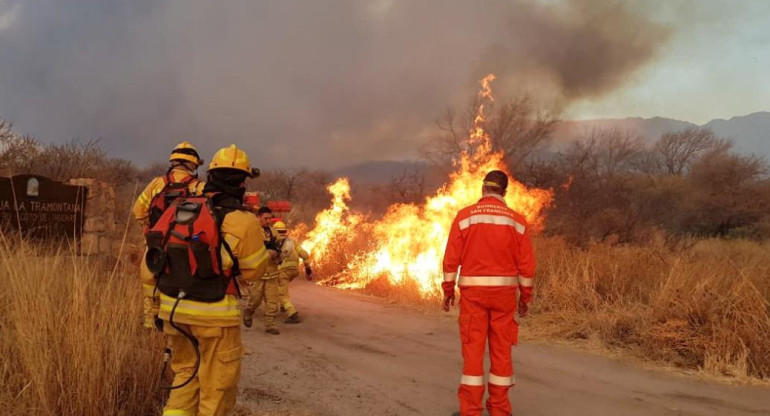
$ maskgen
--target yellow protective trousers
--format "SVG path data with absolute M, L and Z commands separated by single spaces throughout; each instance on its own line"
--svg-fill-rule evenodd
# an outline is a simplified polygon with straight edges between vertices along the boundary
M 279 276 L 269 279 L 260 279 L 253 282 L 250 287 L 249 294 L 249 299 L 243 313 L 247 316 L 252 316 L 264 299 L 266 305 L 264 315 L 265 329 L 277 328 L 276 319 L 279 309 Z
M 178 324 L 176 325 L 191 334 L 198 340 L 201 359 L 198 376 L 186 386 L 172 391 L 163 412 L 163 416 L 225 416 L 233 410 L 236 404 L 237 388 L 240 377 L 243 352 L 239 326 L 229 327 L 206 327 Z M 194 371 L 196 360 L 195 350 L 190 340 L 172 327 L 168 321 L 164 321 L 164 331 L 168 336 L 168 342 L 172 352 L 171 367 L 175 374 L 174 385 L 179 385 L 187 381 Z
M 294 315 L 297 311 L 290 298 L 289 289 L 289 283 L 300 274 L 297 270 L 281 270 L 279 277 L 279 305 L 284 308 L 288 316 Z

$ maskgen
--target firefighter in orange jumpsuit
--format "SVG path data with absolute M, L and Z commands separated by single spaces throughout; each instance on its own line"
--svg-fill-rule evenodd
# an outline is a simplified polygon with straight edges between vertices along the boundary
M 515 384 L 511 352 L 511 347 L 517 344 L 518 326 L 515 316 L 518 307 L 519 316 L 526 316 L 532 299 L 532 288 L 535 260 L 527 222 L 523 216 L 507 207 L 504 198 L 508 184 L 508 177 L 503 171 L 490 171 L 484 179 L 481 200 L 459 211 L 451 227 L 443 262 L 444 280 L 443 285 L 444 295 L 443 306 L 445 311 L 455 304 L 455 284 L 457 280 L 461 293 L 459 322 L 464 366 L 458 394 L 461 416 L 477 416 L 482 414 L 482 401 L 485 391 L 484 352 L 488 340 L 491 366 L 488 377 L 489 396 L 486 406 L 490 416 L 509 416 L 512 410 L 507 391 Z

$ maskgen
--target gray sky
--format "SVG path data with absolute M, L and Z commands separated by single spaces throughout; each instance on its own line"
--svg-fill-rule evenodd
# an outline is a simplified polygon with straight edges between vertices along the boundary
M 564 103 L 568 117 L 580 118 L 660 115 L 698 122 L 768 109 L 770 82 L 764 74 L 770 66 L 770 1 L 696 1 L 514 0 L 467 1 L 459 0 L 290 1 L 118 0 L 0 0 L 0 115 L 15 124 L 17 130 L 48 142 L 100 138 L 111 154 L 143 163 L 162 160 L 175 142 L 187 138 L 200 147 L 207 160 L 216 148 L 232 143 L 241 144 L 261 167 L 294 166 L 333 167 L 371 160 L 411 158 L 432 130 L 434 120 L 449 106 L 461 106 L 476 92 L 476 81 L 490 71 L 498 74 L 497 96 L 526 92 L 548 101 Z
M 574 104 L 565 116 L 573 118 L 589 118 L 639 116 L 645 117 L 664 116 L 703 124 L 715 118 L 727 118 L 770 109 L 770 0 L 683 0 L 660 1 L 635 1 L 631 8 L 645 4 L 645 15 L 672 29 L 674 34 L 660 50 L 658 59 L 643 68 L 622 88 L 597 100 L 586 100 Z

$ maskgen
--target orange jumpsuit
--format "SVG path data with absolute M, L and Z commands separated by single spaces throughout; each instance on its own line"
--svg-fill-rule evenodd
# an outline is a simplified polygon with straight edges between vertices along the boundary
M 482 400 L 485 392 L 484 375 L 484 355 L 487 342 L 489 346 L 491 364 L 488 377 L 489 397 L 486 406 L 490 416 L 509 416 L 512 410 L 507 392 L 515 383 L 510 347 L 517 344 L 518 325 L 515 319 L 518 290 L 523 303 L 530 303 L 532 295 L 532 279 L 535 269 L 534 255 L 526 219 L 507 207 L 502 197 L 495 194 L 487 194 L 477 203 L 461 210 L 452 224 L 443 262 L 445 289 L 454 292 L 454 284 L 458 279 L 461 292 L 459 324 L 464 362 L 461 382 L 458 394 L 462 416 L 477 416 L 482 414 Z

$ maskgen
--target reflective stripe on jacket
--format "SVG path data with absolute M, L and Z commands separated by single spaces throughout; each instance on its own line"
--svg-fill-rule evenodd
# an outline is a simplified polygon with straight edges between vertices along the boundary
M 523 301 L 530 302 L 532 290 L 532 280 L 535 270 L 535 260 L 527 222 L 525 217 L 508 208 L 503 198 L 495 194 L 487 194 L 477 203 L 462 209 L 457 215 L 451 227 L 443 262 L 444 280 L 453 282 L 458 280 L 458 271 L 463 275 L 459 277 L 459 286 L 519 286 Z
M 244 282 L 250 282 L 261 278 L 265 272 L 269 261 L 269 256 L 264 245 L 264 235 L 256 217 L 252 214 L 244 211 L 233 211 L 225 216 L 222 225 L 223 236 L 230 246 L 234 255 L 238 260 L 241 275 L 239 281 Z M 237 297 L 233 295 L 227 295 L 222 301 L 210 303 L 181 299 L 174 315 L 174 322 L 192 325 L 212 327 L 239 326 L 241 317 Z M 172 297 L 161 294 L 160 311 L 159 317 L 168 321 L 176 299 Z M 229 271 L 234 264 L 223 247 L 222 252 L 222 265 L 224 269 Z

